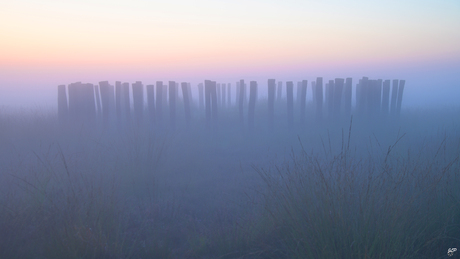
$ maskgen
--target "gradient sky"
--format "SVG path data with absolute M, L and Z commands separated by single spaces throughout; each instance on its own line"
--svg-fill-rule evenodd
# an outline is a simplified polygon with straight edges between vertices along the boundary
M 136 0 L 16 0 L 12 1 L 0 0 L 0 105 L 19 106 L 27 105 L 56 106 L 57 84 L 67 84 L 77 81 L 96 83 L 103 80 L 133 82 L 141 79 L 146 84 L 161 80 L 189 81 L 195 84 L 207 79 L 233 83 L 240 79 L 259 80 L 261 87 L 266 87 L 266 79 L 289 80 L 314 79 L 321 75 L 326 80 L 338 77 L 353 77 L 356 84 L 358 78 L 366 76 L 376 79 L 406 79 L 405 106 L 454 105 L 460 103 L 460 0 L 425 1 L 421 0 L 389 1 L 357 0 L 353 1 L 235 0 L 178 0 L 158 1 Z

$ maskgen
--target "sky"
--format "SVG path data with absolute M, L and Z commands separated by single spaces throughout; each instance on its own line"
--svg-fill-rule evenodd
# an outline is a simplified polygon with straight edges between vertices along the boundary
M 130 82 L 141 81 L 145 84 L 171 80 L 196 84 L 206 79 L 233 84 L 239 79 L 258 80 L 260 88 L 266 88 L 267 79 L 272 78 L 282 81 L 312 80 L 320 76 L 327 80 L 337 78 L 353 77 L 354 85 L 360 77 L 366 76 L 375 79 L 406 79 L 406 85 L 403 106 L 412 107 L 458 105 L 460 97 L 460 0 L 427 0 L 386 1 L 358 0 L 345 1 L 333 0 L 314 1 L 284 0 L 170 0 L 166 1 L 128 0 L 0 0 L 0 106 L 57 106 L 57 85 L 80 81 L 90 83 L 108 80 L 112 85 L 116 81 Z

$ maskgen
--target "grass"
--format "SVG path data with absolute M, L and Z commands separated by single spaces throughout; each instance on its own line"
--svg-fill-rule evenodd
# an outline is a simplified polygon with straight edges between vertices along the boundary
M 284 166 L 258 171 L 267 186 L 265 197 L 269 216 L 279 228 L 273 236 L 284 249 L 283 254 L 289 258 L 436 258 L 454 244 L 458 247 L 458 234 L 455 230 L 459 222 L 453 219 L 460 213 L 457 201 L 458 194 L 458 157 L 450 157 L 447 164 L 439 161 L 444 159 L 437 156 L 431 157 L 423 154 L 411 160 L 408 156 L 393 155 L 390 147 L 383 161 L 376 161 L 373 156 L 358 160 L 346 149 L 334 156 L 323 157 L 303 151 L 298 155 L 293 155 L 292 162 Z M 443 141 L 437 150 L 444 148 L 447 141 Z M 426 146 L 427 150 L 431 151 L 436 147 Z
M 389 124 L 370 124 L 358 118 L 352 123 L 308 125 L 289 132 L 282 126 L 272 132 L 261 129 L 258 134 L 232 128 L 230 123 L 211 133 L 202 129 L 169 133 L 142 127 L 128 127 L 119 131 L 105 131 L 84 126 L 60 127 L 52 113 L 35 111 L 28 113 L 23 111 L 19 113 L 0 113 L 0 258 L 446 258 L 448 248 L 460 246 L 460 163 L 460 140 L 457 111 L 449 113 L 411 111 L 402 115 L 401 122 Z

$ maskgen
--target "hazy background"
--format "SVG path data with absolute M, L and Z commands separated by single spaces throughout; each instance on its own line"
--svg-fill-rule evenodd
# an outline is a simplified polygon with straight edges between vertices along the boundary
M 406 79 L 403 107 L 457 105 L 460 97 L 460 0 L 432 1 L 312 1 L 234 0 L 230 1 L 204 0 L 187 1 L 183 0 L 158 1 L 128 0 L 17 0 L 0 2 L 0 105 L 17 106 L 56 106 L 57 85 L 78 81 L 96 83 L 102 80 L 132 82 L 140 80 L 146 84 L 171 80 L 191 82 L 193 86 L 207 78 L 235 85 L 237 79 L 258 80 L 260 89 L 265 91 L 267 78 L 297 81 L 303 79 L 313 80 L 320 75 L 326 80 L 338 77 L 354 77 L 354 86 L 361 76 L 385 79 Z

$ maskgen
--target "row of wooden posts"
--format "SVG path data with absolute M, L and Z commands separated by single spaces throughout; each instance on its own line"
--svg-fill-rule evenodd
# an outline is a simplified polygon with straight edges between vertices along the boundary
M 74 122 L 85 122 L 91 124 L 102 118 L 103 125 L 109 126 L 113 120 L 119 123 L 129 123 L 133 121 L 139 124 L 144 123 L 144 119 L 148 117 L 149 124 L 164 126 L 164 113 L 169 105 L 169 124 L 172 129 L 176 128 L 177 114 L 176 109 L 180 86 L 182 94 L 182 103 L 184 107 L 186 125 L 190 126 L 192 118 L 193 101 L 190 83 L 178 83 L 171 81 L 165 86 L 161 80 L 154 85 L 146 85 L 146 95 L 147 107 L 144 101 L 144 85 L 139 81 L 131 84 L 133 105 L 131 110 L 130 83 L 116 82 L 114 87 L 107 81 L 103 81 L 96 85 L 78 82 L 67 86 L 63 85 L 58 85 L 58 120 L 63 123 Z M 364 77 L 357 82 L 355 94 L 356 106 L 352 108 L 352 78 L 329 80 L 323 90 L 323 78 L 319 77 L 311 83 L 313 108 L 316 121 L 322 121 L 326 110 L 328 119 L 339 119 L 344 116 L 348 117 L 353 113 L 374 118 L 400 115 L 405 80 L 392 80 L 391 95 L 390 99 L 391 80 L 374 80 Z M 215 81 L 206 80 L 198 85 L 199 105 L 200 110 L 205 110 L 206 125 L 211 126 L 219 121 L 218 116 L 225 108 L 231 106 L 231 84 L 219 84 Z M 255 109 L 258 92 L 258 83 L 250 80 L 249 87 L 249 101 L 245 81 L 241 79 L 236 85 L 236 102 L 238 109 L 240 122 L 244 123 L 246 104 L 247 110 L 248 127 L 253 129 L 255 121 Z M 273 128 L 275 121 L 275 92 L 277 102 L 281 102 L 282 90 L 282 82 L 277 83 L 275 79 L 269 79 L 267 83 L 268 89 L 268 125 Z M 296 106 L 300 111 L 300 124 L 305 123 L 306 117 L 308 80 L 304 80 L 297 83 Z M 294 82 L 288 81 L 286 85 L 287 122 L 289 126 L 294 125 Z

